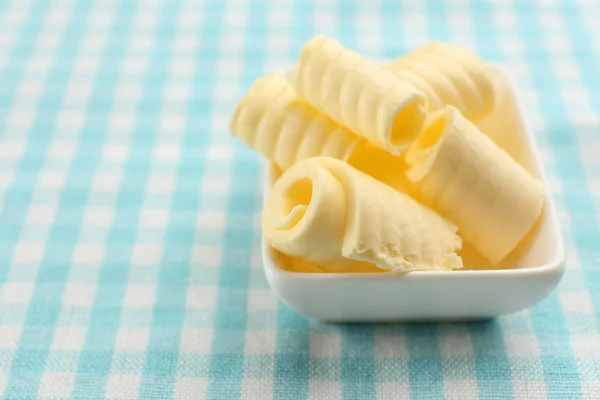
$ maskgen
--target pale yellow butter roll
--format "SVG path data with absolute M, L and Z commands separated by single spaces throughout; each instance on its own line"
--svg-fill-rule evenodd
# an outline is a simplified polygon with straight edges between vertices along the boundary
M 272 247 L 289 256 L 296 257 L 313 264 L 328 272 L 351 272 L 359 269 L 364 270 L 365 263 L 373 264 L 382 269 L 400 272 L 419 270 L 448 270 L 462 267 L 462 262 L 456 251 L 461 248 L 461 240 L 456 234 L 456 226 L 422 204 L 363 173 L 341 161 L 325 157 L 316 157 L 299 162 L 284 172 L 274 185 L 263 209 L 262 220 L 263 233 Z
M 407 152 L 405 157 L 408 164 L 407 176 L 418 188 L 426 202 L 458 226 L 461 237 L 495 265 L 513 250 L 532 228 L 541 213 L 545 200 L 545 192 L 542 183 L 515 161 L 453 107 L 448 106 L 431 116 L 423 132 Z
M 379 65 L 344 47 L 335 40 L 320 35 L 311 39 L 303 46 L 293 79 L 293 85 L 299 97 L 305 99 L 314 107 L 369 141 L 395 155 L 401 154 L 421 130 L 426 117 L 426 97 L 407 82 L 402 81 Z
M 494 110 L 496 102 L 496 92 L 494 84 L 494 75 L 486 63 L 474 54 L 463 48 L 439 42 L 432 42 L 384 66 L 400 79 L 410 83 L 418 90 L 424 93 L 428 99 L 429 111 L 436 111 L 447 105 L 451 105 L 455 107 L 466 117 L 474 122 L 488 115 Z
M 257 150 L 264 156 L 274 162 L 282 169 L 286 169 L 298 161 L 313 156 L 327 156 L 343 160 L 347 160 L 361 139 L 348 130 L 317 111 L 305 102 L 297 98 L 292 87 L 283 77 L 275 75 L 267 75 L 254 83 L 238 104 L 230 124 L 230 133 L 248 146 Z

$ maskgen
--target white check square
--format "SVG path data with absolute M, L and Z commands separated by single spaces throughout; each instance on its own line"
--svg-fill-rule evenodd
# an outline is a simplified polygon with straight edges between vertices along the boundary
M 205 230 L 225 230 L 227 214 L 225 210 L 211 209 L 213 210 L 202 210 L 198 211 L 197 221 L 197 225 L 198 229 Z
M 20 26 L 25 19 L 28 14 L 29 10 L 27 7 L 19 7 L 19 8 L 7 10 L 5 12 L 4 19 L 3 21 L 6 25 L 8 27 Z M 26 5 L 26 2 L 17 2 L 12 5 Z
M 277 331 L 246 331 L 245 350 L 245 354 L 261 354 L 272 355 L 277 353 L 276 349 L 277 343 Z
M 11 109 L 6 117 L 6 126 L 10 129 L 15 128 L 23 130 L 27 130 L 32 126 L 35 116 L 35 110 L 31 109 Z
M 156 9 L 148 8 L 140 10 L 136 15 L 134 24 L 137 31 L 136 34 L 144 33 L 144 32 L 154 28 L 158 20 L 158 14 Z M 151 5 L 150 2 L 145 2 L 145 5 Z
M 83 219 L 83 225 L 88 227 L 99 228 L 107 228 L 113 225 L 112 224 L 114 211 L 113 207 L 97 206 L 91 206 L 91 205 L 86 208 Z
M 184 58 L 178 58 L 174 59 L 171 63 L 169 72 L 172 76 L 185 77 L 190 76 L 193 74 L 195 67 L 195 60 L 192 58 L 182 57 Z
M 157 228 L 164 227 L 168 224 L 169 220 L 170 211 L 167 209 L 159 209 L 141 208 L 139 214 L 139 226 L 141 229 L 150 228 Z
M 594 198 L 600 198 L 600 179 L 596 179 L 592 178 L 587 182 L 587 186 L 590 192 Z M 580 152 L 581 156 L 584 160 L 592 156 L 592 155 L 588 153 L 593 153 L 593 151 L 589 152 L 589 149 L 585 150 L 580 148 Z
M 96 289 L 94 285 L 86 284 L 68 283 L 64 290 L 63 297 L 63 305 L 70 307 L 81 307 L 90 308 L 94 303 Z
M 410 385 L 407 379 L 405 380 L 388 382 L 390 381 L 377 382 L 375 386 L 376 393 L 377 395 L 377 399 L 407 399 L 411 397 L 411 392 Z M 337 390 L 341 390 L 340 384 L 336 382 Z M 335 386 L 328 389 L 332 391 L 336 390 Z M 329 382 L 324 382 L 323 385 L 328 384 L 332 384 Z M 342 396 L 336 395 L 338 396 L 333 396 L 333 398 L 338 398 Z M 459 400 L 467 400 L 467 398 Z M 449 400 L 445 398 L 444 398 L 444 400 Z M 458 400 L 457 398 L 452 400 Z
M 577 79 L 581 77 L 581 70 L 578 64 L 574 60 L 561 58 L 556 60 L 555 67 L 556 72 L 559 77 L 565 80 L 573 80 Z
M 539 348 L 537 338 L 535 335 L 506 335 L 505 340 L 505 345 L 507 354 L 511 357 L 524 357 L 539 358 L 540 356 Z
M 97 33 L 89 33 L 83 38 L 82 43 L 82 49 L 88 54 L 97 54 L 101 53 L 108 43 L 108 39 L 107 34 L 109 33 L 105 31 L 101 31 Z
M 167 132 L 179 132 L 184 131 L 186 127 L 187 121 L 186 115 L 182 113 L 169 112 L 165 112 L 160 115 L 159 124 L 159 130 Z
M 2 285 L 1 290 L 0 303 L 11 304 L 28 304 L 31 298 L 33 292 L 34 284 L 27 282 L 16 282 L 8 281 Z
M 177 25 L 183 30 L 196 29 L 203 23 L 203 17 L 202 13 L 198 12 L 195 7 L 193 9 L 186 12 L 185 11 L 181 13 L 177 21 Z M 192 3 L 196 6 L 198 3 Z
M 39 398 L 64 399 L 70 398 L 75 379 L 75 373 L 57 372 L 43 372 L 42 379 L 38 393 Z
M 62 28 L 68 21 L 69 17 L 68 9 L 66 7 L 63 7 L 52 10 L 50 10 L 46 16 L 46 22 L 47 26 L 52 27 L 52 29 Z
M 449 325 L 445 327 L 442 327 L 440 333 L 440 342 L 439 344 L 441 353 L 447 356 L 470 356 L 474 355 L 474 352 L 469 332 L 467 328 L 463 326 Z
M 189 53 L 193 52 L 198 48 L 199 40 L 197 36 L 193 34 L 183 34 L 177 37 L 174 42 L 174 49 L 176 53 Z
M 7 54 L 9 49 L 10 49 L 11 45 L 14 45 L 15 43 L 16 34 L 14 30 L 12 30 L 8 32 L 0 32 L 0 48 L 2 53 L 0 54 L 4 55 Z M 9 18 L 10 18 L 8 14 L 4 15 L 6 16 L 5 20 L 9 20 Z M 7 25 L 5 25 L 5 28 L 7 28 Z M 9 21 L 13 22 L 12 20 Z
M 130 151 L 130 147 L 128 144 L 112 143 L 106 143 L 102 153 L 102 157 L 103 161 L 116 162 L 122 162 L 126 160 L 128 156 Z
M 29 80 L 24 80 L 20 82 L 17 89 L 17 93 L 16 97 L 20 99 L 24 99 L 35 100 L 39 99 L 43 91 L 44 87 L 44 79 L 31 79 Z
M 580 104 L 585 98 L 585 100 L 589 99 L 589 92 L 588 88 L 584 87 L 581 85 L 571 85 L 567 86 L 564 86 L 561 91 L 563 97 L 565 101 L 569 102 L 573 102 L 576 104 Z
M 57 139 L 52 142 L 49 147 L 48 152 L 48 156 L 50 159 L 69 160 L 75 155 L 77 147 L 77 142 L 72 140 L 59 140 Z
M 60 189 L 65 186 L 67 175 L 67 171 L 41 171 L 38 177 L 37 187 L 45 189 Z
M 106 10 L 95 10 L 95 12 L 91 13 L 89 22 L 91 26 L 95 27 L 96 29 L 100 30 L 107 27 L 112 23 L 116 16 L 114 12 L 110 12 Z
M 158 265 L 162 258 L 163 249 L 162 244 L 146 243 L 138 243 L 133 246 L 131 261 L 132 265 Z
M 227 193 L 230 188 L 230 181 L 231 179 L 229 175 L 206 175 L 202 181 L 201 185 L 201 189 L 203 193 L 217 194 L 222 194 Z
M 58 32 L 51 32 L 47 34 L 42 36 L 38 40 L 38 45 L 42 47 L 46 51 L 54 50 L 61 43 L 62 39 L 62 35 Z
M 586 291 L 582 290 L 583 291 L 561 291 L 559 294 L 563 310 L 566 313 L 572 313 L 593 315 L 595 311 L 594 308 L 591 296 L 587 290 Z
M 120 328 L 117 335 L 115 346 L 116 350 L 127 352 L 146 352 L 149 336 L 149 328 Z
M 86 115 L 85 112 L 86 111 L 75 109 L 76 110 L 64 109 L 59 112 L 57 120 L 57 129 L 62 130 L 64 129 L 76 131 L 80 130 L 85 122 Z
M 205 267 L 219 267 L 221 264 L 222 250 L 220 246 L 202 245 L 200 244 L 195 246 L 192 251 L 192 259 L 191 261 L 192 265 L 201 265 Z
M 127 288 L 123 304 L 124 308 L 152 308 L 155 303 L 155 293 L 156 289 L 154 285 L 147 285 L 131 286 L 130 284 Z
M 123 66 L 123 72 L 127 75 L 131 75 L 135 76 L 143 74 L 146 70 L 148 65 L 148 61 L 147 57 L 137 56 L 130 56 L 124 61 Z
M 340 332 L 334 332 L 330 333 L 310 333 L 309 343 L 310 353 L 311 357 L 328 357 L 339 358 L 341 354 L 342 341 Z
M 93 191 L 117 191 L 120 185 L 121 179 L 121 175 L 119 174 L 108 172 L 97 172 L 93 179 L 92 188 Z
M 407 357 L 408 353 L 404 336 L 391 325 L 388 326 L 384 325 L 375 327 L 374 332 L 374 351 L 375 357 L 380 357 L 387 358 L 394 357 L 399 358 Z
M 268 399 L 272 399 L 274 390 L 273 379 L 269 377 L 263 378 L 248 378 L 246 377 L 242 379 L 241 386 L 240 400 Z M 320 398 L 327 399 L 331 399 L 342 398 L 328 395 L 328 392 L 318 392 L 323 394 L 324 396 L 309 396 L 310 399 Z
M 28 264 L 39 263 L 43 258 L 45 251 L 45 243 L 33 243 L 22 241 L 21 240 L 16 247 L 13 257 L 13 263 L 18 264 Z
M 600 380 L 592 381 L 581 381 L 580 384 L 582 393 L 585 399 L 595 400 L 600 398 Z
M 449 400 L 456 400 L 475 399 L 479 397 L 478 392 L 478 386 L 476 380 L 444 380 L 444 399 Z
M 129 375 L 110 375 L 106 385 L 106 398 L 119 400 L 124 399 L 135 399 L 139 398 L 139 388 L 141 377 L 137 375 L 127 374 Z
M 138 102 L 141 98 L 143 89 L 141 85 L 135 82 L 129 83 L 123 83 L 117 86 L 115 96 L 115 100 L 119 102 Z
M 213 335 L 213 330 L 209 329 L 194 329 L 190 328 L 183 331 L 181 335 L 180 349 L 180 353 L 185 354 L 210 354 L 212 349 Z
M 52 345 L 52 350 L 73 350 L 78 351 L 83 350 L 86 336 L 86 328 L 79 326 L 58 326 L 55 330 Z
M 271 290 L 267 289 L 252 289 L 248 294 L 248 302 L 247 306 L 249 311 L 270 310 L 277 310 L 277 299 Z
M 73 258 L 73 263 L 99 264 L 104 260 L 105 246 L 102 244 L 82 243 L 78 243 L 74 249 Z
M 217 292 L 217 288 L 215 287 L 204 286 L 194 285 L 190 285 L 187 290 L 186 303 L 186 309 L 197 308 L 208 308 L 206 309 L 214 308 L 216 304 Z
M 10 374 L 9 372 L 5 371 L 0 371 L 0 393 L 4 393 L 6 389 L 6 387 Z
M 152 173 L 148 179 L 147 184 L 147 188 L 148 192 L 153 193 L 163 193 L 167 194 L 173 192 L 176 182 L 176 176 L 172 174 L 158 173 Z
M 86 80 L 79 79 L 71 81 L 67 87 L 65 96 L 67 101 L 74 102 L 83 102 L 87 101 L 90 97 L 92 93 L 93 87 L 91 80 Z
M 189 84 L 179 83 L 171 83 L 166 85 L 164 89 L 164 98 L 166 103 L 173 102 L 182 102 L 187 101 L 190 97 L 192 89 Z
M 5 140 L 0 143 L 0 160 L 5 162 L 10 160 L 13 161 L 18 160 L 21 156 L 23 152 L 25 145 L 24 141 L 10 140 Z
M 33 204 L 29 207 L 25 223 L 28 225 L 37 225 L 50 226 L 54 221 L 57 209 L 56 206 L 51 205 Z
M 154 157 L 156 161 L 163 162 L 171 162 L 176 161 L 180 159 L 181 150 L 181 146 L 172 144 L 163 144 L 155 147 L 154 152 Z
M 227 35 L 223 35 L 221 39 L 220 38 L 222 48 L 229 53 L 235 55 L 239 50 L 243 48 L 244 42 L 244 36 L 242 32 L 236 32 L 234 31 Z M 318 21 L 323 17 L 318 14 L 314 15 L 314 21 Z M 236 58 L 238 56 L 233 56 Z
M 570 341 L 574 356 L 581 359 L 592 359 L 596 360 L 600 359 L 600 334 L 570 334 Z
M 84 57 L 78 57 L 74 67 L 74 75 L 94 75 L 99 68 L 100 64 L 100 60 L 98 56 L 92 56 L 91 55 Z
M 337 380 L 335 381 L 322 380 L 318 379 L 311 379 L 309 382 L 308 392 L 309 394 L 308 398 L 313 399 L 342 399 L 342 385 Z M 383 396 L 379 396 L 380 390 L 378 386 L 377 391 L 378 395 L 377 399 L 401 399 L 401 397 L 386 396 L 387 392 L 384 392 Z
M 227 145 L 212 145 L 207 149 L 207 154 L 208 160 L 213 161 L 226 162 L 230 161 L 233 157 L 234 152 L 232 147 Z
M 22 327 L 20 326 L 2 325 L 0 328 L 0 349 L 9 349 L 14 350 L 18 349 L 19 342 L 21 337 Z
M 117 111 L 110 114 L 108 125 L 108 130 L 119 133 L 128 133 L 132 131 L 136 121 L 136 115 L 130 112 L 121 112 Z
M 238 94 L 238 85 L 234 82 L 224 82 L 219 85 L 219 89 L 214 92 L 213 98 L 216 103 L 228 104 L 235 99 Z M 277 70 L 281 70 L 281 62 L 274 60 L 269 61 L 271 69 Z M 227 79 L 231 79 L 230 75 Z M 235 74 L 231 76 L 236 76 Z
M 55 60 L 51 54 L 44 54 L 35 52 L 35 55 L 31 56 L 28 61 L 25 68 L 26 74 L 37 75 L 42 75 L 47 73 L 51 67 Z
M 175 381 L 174 390 L 173 396 L 174 400 L 188 400 L 191 398 L 196 398 L 200 399 L 204 398 L 208 387 L 208 379 L 204 378 L 186 377 L 177 377 Z
M 472 17 L 468 14 L 460 14 L 454 13 L 456 14 L 450 14 L 448 18 L 449 20 L 449 24 L 453 30 L 471 29 L 473 22 Z

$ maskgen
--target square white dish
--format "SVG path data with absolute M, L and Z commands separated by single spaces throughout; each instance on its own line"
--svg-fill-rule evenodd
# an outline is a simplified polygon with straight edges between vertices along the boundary
M 334 322 L 432 321 L 483 319 L 519 311 L 529 307 L 545 297 L 558 285 L 565 268 L 563 242 L 553 199 L 548 191 L 545 209 L 534 233 L 523 246 L 494 269 L 481 257 L 467 249 L 462 254 L 466 269 L 451 271 L 412 272 L 404 274 L 383 273 L 379 274 L 360 273 L 350 274 L 292 272 L 286 269 L 286 260 L 274 251 L 263 238 L 262 257 L 268 283 L 277 297 L 294 310 L 311 318 Z M 477 124 L 487 135 L 548 186 L 535 137 L 525 117 L 517 87 L 507 69 L 493 65 L 498 80 L 499 104 L 495 113 Z M 272 163 L 266 163 L 264 193 L 266 199 L 279 171 Z

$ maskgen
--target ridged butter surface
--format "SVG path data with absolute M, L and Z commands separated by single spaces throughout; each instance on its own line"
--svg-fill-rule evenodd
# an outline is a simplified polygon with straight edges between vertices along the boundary
M 477 56 L 465 49 L 440 42 L 432 42 L 386 65 L 387 69 L 400 79 L 409 83 L 428 97 L 429 111 L 436 111 L 447 105 L 451 105 L 455 107 L 470 120 L 478 120 L 488 115 L 494 110 L 496 102 L 496 95 L 493 73 L 485 63 Z
M 356 146 L 362 139 L 319 112 L 305 102 L 297 98 L 292 87 L 283 77 L 276 75 L 267 75 L 254 83 L 239 103 L 230 124 L 230 133 L 248 146 L 257 150 L 264 156 L 274 162 L 282 169 L 286 169 L 298 161 L 307 158 L 317 156 L 326 156 L 344 160 L 348 159 Z
M 382 148 L 395 155 L 401 154 L 418 134 L 422 127 L 426 117 L 426 101 L 425 96 L 408 83 L 400 80 L 393 74 L 377 64 L 344 47 L 334 40 L 321 35 L 313 38 L 304 45 L 296 68 L 293 85 L 298 95 L 340 124 Z

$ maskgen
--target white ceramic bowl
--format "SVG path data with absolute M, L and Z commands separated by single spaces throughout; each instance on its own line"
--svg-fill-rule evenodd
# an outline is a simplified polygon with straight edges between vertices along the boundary
M 564 254 L 563 243 L 553 200 L 548 192 L 545 210 L 536 231 L 527 244 L 510 256 L 496 270 L 487 270 L 491 265 L 468 249 L 462 255 L 466 269 L 446 272 L 424 272 L 368 274 L 301 273 L 286 271 L 285 259 L 278 256 L 263 238 L 262 251 L 265 273 L 272 291 L 287 305 L 302 314 L 320 320 L 343 322 L 423 321 L 484 319 L 525 309 L 545 297 L 557 286 L 564 272 Z M 507 70 L 498 66 L 493 67 L 498 78 L 499 106 L 495 113 L 478 124 L 482 130 L 530 171 L 547 183 L 535 137 L 526 121 L 515 84 Z M 265 198 L 276 178 L 277 170 L 272 164 L 267 164 L 265 174 Z

